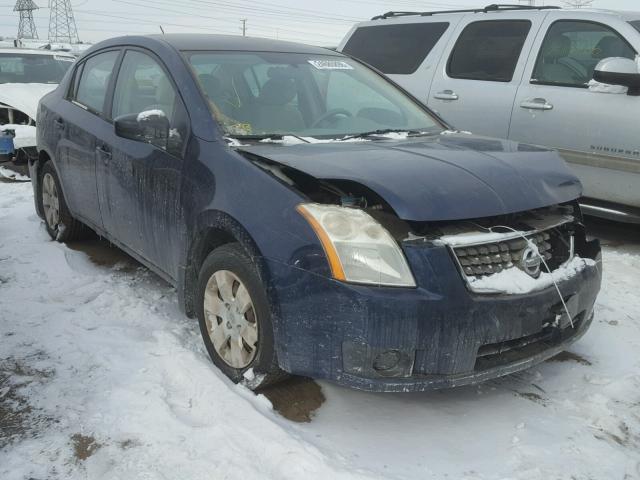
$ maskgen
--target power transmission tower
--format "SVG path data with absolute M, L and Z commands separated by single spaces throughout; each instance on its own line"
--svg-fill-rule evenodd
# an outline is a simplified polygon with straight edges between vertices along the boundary
M 593 0 L 563 0 L 563 3 L 570 7 L 575 8 L 589 7 L 593 4 Z
M 242 36 L 246 36 L 246 25 L 247 19 L 241 19 L 242 25 L 241 29 L 242 31 Z
M 33 11 L 39 8 L 34 2 L 33 0 L 17 0 L 17 1 L 14 7 L 14 11 L 19 12 L 20 17 L 17 38 L 20 39 L 38 39 L 38 35 L 33 16 Z
M 70 0 L 49 0 L 50 11 L 49 36 L 49 42 L 60 42 L 79 43 L 79 38 Z

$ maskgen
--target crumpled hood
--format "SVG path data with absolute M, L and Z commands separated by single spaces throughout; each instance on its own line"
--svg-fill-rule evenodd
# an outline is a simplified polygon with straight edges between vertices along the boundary
M 38 103 L 43 96 L 52 91 L 59 85 L 55 84 L 48 84 L 30 83 L 26 84 L 20 83 L 7 83 L 0 85 L 0 103 L 7 105 L 26 114 L 35 120 L 36 119 Z
M 367 186 L 386 200 L 400 218 L 411 221 L 435 221 L 477 218 L 513 213 L 547 206 L 576 199 L 581 195 L 582 188 L 579 181 L 556 152 L 539 147 L 464 134 L 444 134 L 434 137 L 420 137 L 399 141 L 380 140 L 354 143 L 339 142 L 290 145 L 266 144 L 243 146 L 239 149 L 296 169 L 323 180 L 350 180 Z

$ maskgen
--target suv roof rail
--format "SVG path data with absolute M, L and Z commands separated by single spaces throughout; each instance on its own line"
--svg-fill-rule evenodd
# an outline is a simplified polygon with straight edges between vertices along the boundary
M 370 20 L 377 20 L 405 16 L 430 16 L 440 14 L 465 13 L 487 13 L 501 11 L 526 10 L 544 10 L 559 9 L 562 7 L 554 6 L 541 6 L 525 5 L 503 4 L 492 4 L 482 8 L 472 9 L 449 10 L 425 12 L 403 11 L 391 11 L 374 17 Z

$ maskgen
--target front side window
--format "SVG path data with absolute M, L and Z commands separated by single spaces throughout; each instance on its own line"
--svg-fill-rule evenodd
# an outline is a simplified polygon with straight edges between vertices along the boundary
M 167 74 L 157 61 L 147 54 L 138 51 L 130 50 L 125 54 L 115 86 L 111 116 L 115 119 L 126 116 L 139 119 L 149 115 L 158 115 L 166 117 L 169 125 L 168 142 L 163 134 L 149 142 L 167 149 L 171 153 L 178 155 L 182 149 L 182 143 L 186 133 L 186 113 L 172 83 Z
M 442 131 L 442 126 L 420 106 L 384 78 L 357 61 L 341 56 L 262 52 L 185 52 L 188 60 L 214 115 L 228 136 L 263 136 L 291 134 L 306 137 L 336 138 L 379 130 Z
M 75 58 L 61 55 L 15 54 L 0 53 L 0 84 L 13 83 L 27 83 L 58 84 L 62 79 L 64 75 L 73 63 Z
M 618 33 L 604 25 L 585 21 L 558 21 L 550 27 L 541 47 L 532 76 L 531 83 L 545 84 L 585 88 L 592 78 L 596 65 L 603 59 L 611 57 L 623 57 L 631 59 L 635 59 L 636 53 Z
M 447 74 L 452 78 L 487 81 L 511 82 L 524 44 L 531 27 L 531 22 L 520 20 L 500 20 L 498 21 L 480 21 L 469 24 L 463 31 L 458 39 L 450 56 L 447 68 Z
M 422 23 L 366 26 L 358 28 L 349 39 L 344 47 L 343 52 L 358 58 L 386 74 L 411 74 L 416 71 L 448 28 L 449 23 L 443 22 L 436 22 L 432 23 Z
M 119 51 L 111 51 L 93 56 L 84 62 L 74 100 L 90 109 L 94 112 L 99 114 L 103 114 L 105 100 L 109 84 L 114 67 L 119 54 Z

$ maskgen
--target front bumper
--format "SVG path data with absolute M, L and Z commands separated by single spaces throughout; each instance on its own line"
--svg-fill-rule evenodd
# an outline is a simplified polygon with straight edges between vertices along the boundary
M 293 374 L 328 379 L 343 385 L 370 391 L 419 391 L 473 384 L 522 370 L 554 356 L 583 335 L 592 321 L 594 304 L 601 285 L 600 248 L 597 242 L 584 243 L 578 255 L 596 260 L 596 266 L 586 266 L 574 276 L 558 285 L 575 324 L 572 328 L 554 286 L 523 295 L 498 295 L 474 294 L 468 290 L 447 248 L 405 245 L 404 249 L 419 287 L 415 289 L 370 287 L 346 284 L 278 262 L 266 260 L 271 280 L 270 295 L 272 300 L 276 347 L 281 368 Z

